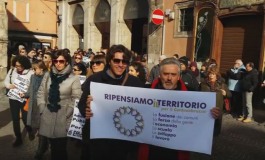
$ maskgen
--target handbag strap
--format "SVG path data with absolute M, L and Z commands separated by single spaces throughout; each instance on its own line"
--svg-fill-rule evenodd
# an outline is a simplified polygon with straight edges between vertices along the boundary
M 47 105 L 48 102 L 48 87 L 47 89 L 49 77 L 49 72 L 46 72 L 46 76 L 45 79 L 46 77 L 45 88 L 45 101 Z
M 11 84 L 11 80 L 14 68 L 13 67 L 9 76 L 10 80 L 10 84 Z
M 122 85 L 123 87 L 126 82 L 128 78 L 129 74 L 127 73 L 126 73 L 125 77 L 121 85 Z

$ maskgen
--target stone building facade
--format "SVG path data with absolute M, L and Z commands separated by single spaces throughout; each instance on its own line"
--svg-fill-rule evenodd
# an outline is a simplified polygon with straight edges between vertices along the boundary
M 4 90 L 3 89 L 3 83 L 2 83 L 5 78 L 7 70 L 7 54 L 8 36 L 8 19 L 6 10 L 6 6 L 7 0 L 0 0 L 0 58 L 0 91 Z
M 159 56 L 162 52 L 162 40 L 161 38 L 162 30 L 160 26 L 154 26 L 150 21 L 150 12 L 155 8 L 163 6 L 163 0 L 92 0 L 88 1 L 82 0 L 62 0 L 58 2 L 59 10 L 59 15 L 62 21 L 59 26 L 58 40 L 59 48 L 69 48 L 72 52 L 79 48 L 86 50 L 91 47 L 93 51 L 98 51 L 102 48 L 108 48 L 114 44 L 122 44 L 139 54 L 148 54 L 150 63 L 157 61 Z

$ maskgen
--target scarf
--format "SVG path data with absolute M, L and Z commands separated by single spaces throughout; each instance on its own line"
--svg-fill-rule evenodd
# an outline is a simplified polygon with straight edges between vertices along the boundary
M 217 79 L 216 82 L 210 82 L 207 78 L 207 81 L 206 82 L 210 89 L 210 92 L 215 92 L 221 89 L 222 89 L 221 82 L 220 83 Z
M 33 93 L 37 93 L 40 85 L 44 76 L 45 72 L 43 75 L 34 75 L 34 78 L 32 79 L 33 83 L 32 81 L 33 87 Z
M 58 72 L 54 66 L 53 67 L 50 73 L 51 81 L 51 82 L 49 90 L 48 98 L 49 104 L 47 105 L 48 109 L 52 112 L 57 112 L 61 107 L 59 103 L 61 99 L 60 98 L 60 85 L 64 80 L 68 78 L 71 72 L 71 67 L 69 64 L 63 71 L 59 72 Z

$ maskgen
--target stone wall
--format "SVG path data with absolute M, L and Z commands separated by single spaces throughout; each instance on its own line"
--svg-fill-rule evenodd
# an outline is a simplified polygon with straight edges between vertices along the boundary
M 4 86 L 3 82 L 6 76 L 7 70 L 7 53 L 8 35 L 8 19 L 6 11 L 6 0 L 0 0 L 0 58 L 0 86 L 1 92 L 3 91 L 4 87 Z

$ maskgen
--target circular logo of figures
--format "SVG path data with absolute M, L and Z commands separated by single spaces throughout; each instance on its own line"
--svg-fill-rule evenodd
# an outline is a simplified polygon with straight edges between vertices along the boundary
M 144 125 L 143 118 L 137 110 L 132 108 L 133 107 L 121 107 L 115 111 L 114 114 L 113 118 L 114 124 L 117 129 L 121 134 L 132 137 L 132 136 L 136 136 L 142 132 Z M 131 116 L 135 121 L 135 122 L 134 126 L 129 127 L 128 125 L 127 129 L 123 124 L 125 123 L 122 123 L 122 117 L 124 117 L 125 116 Z

